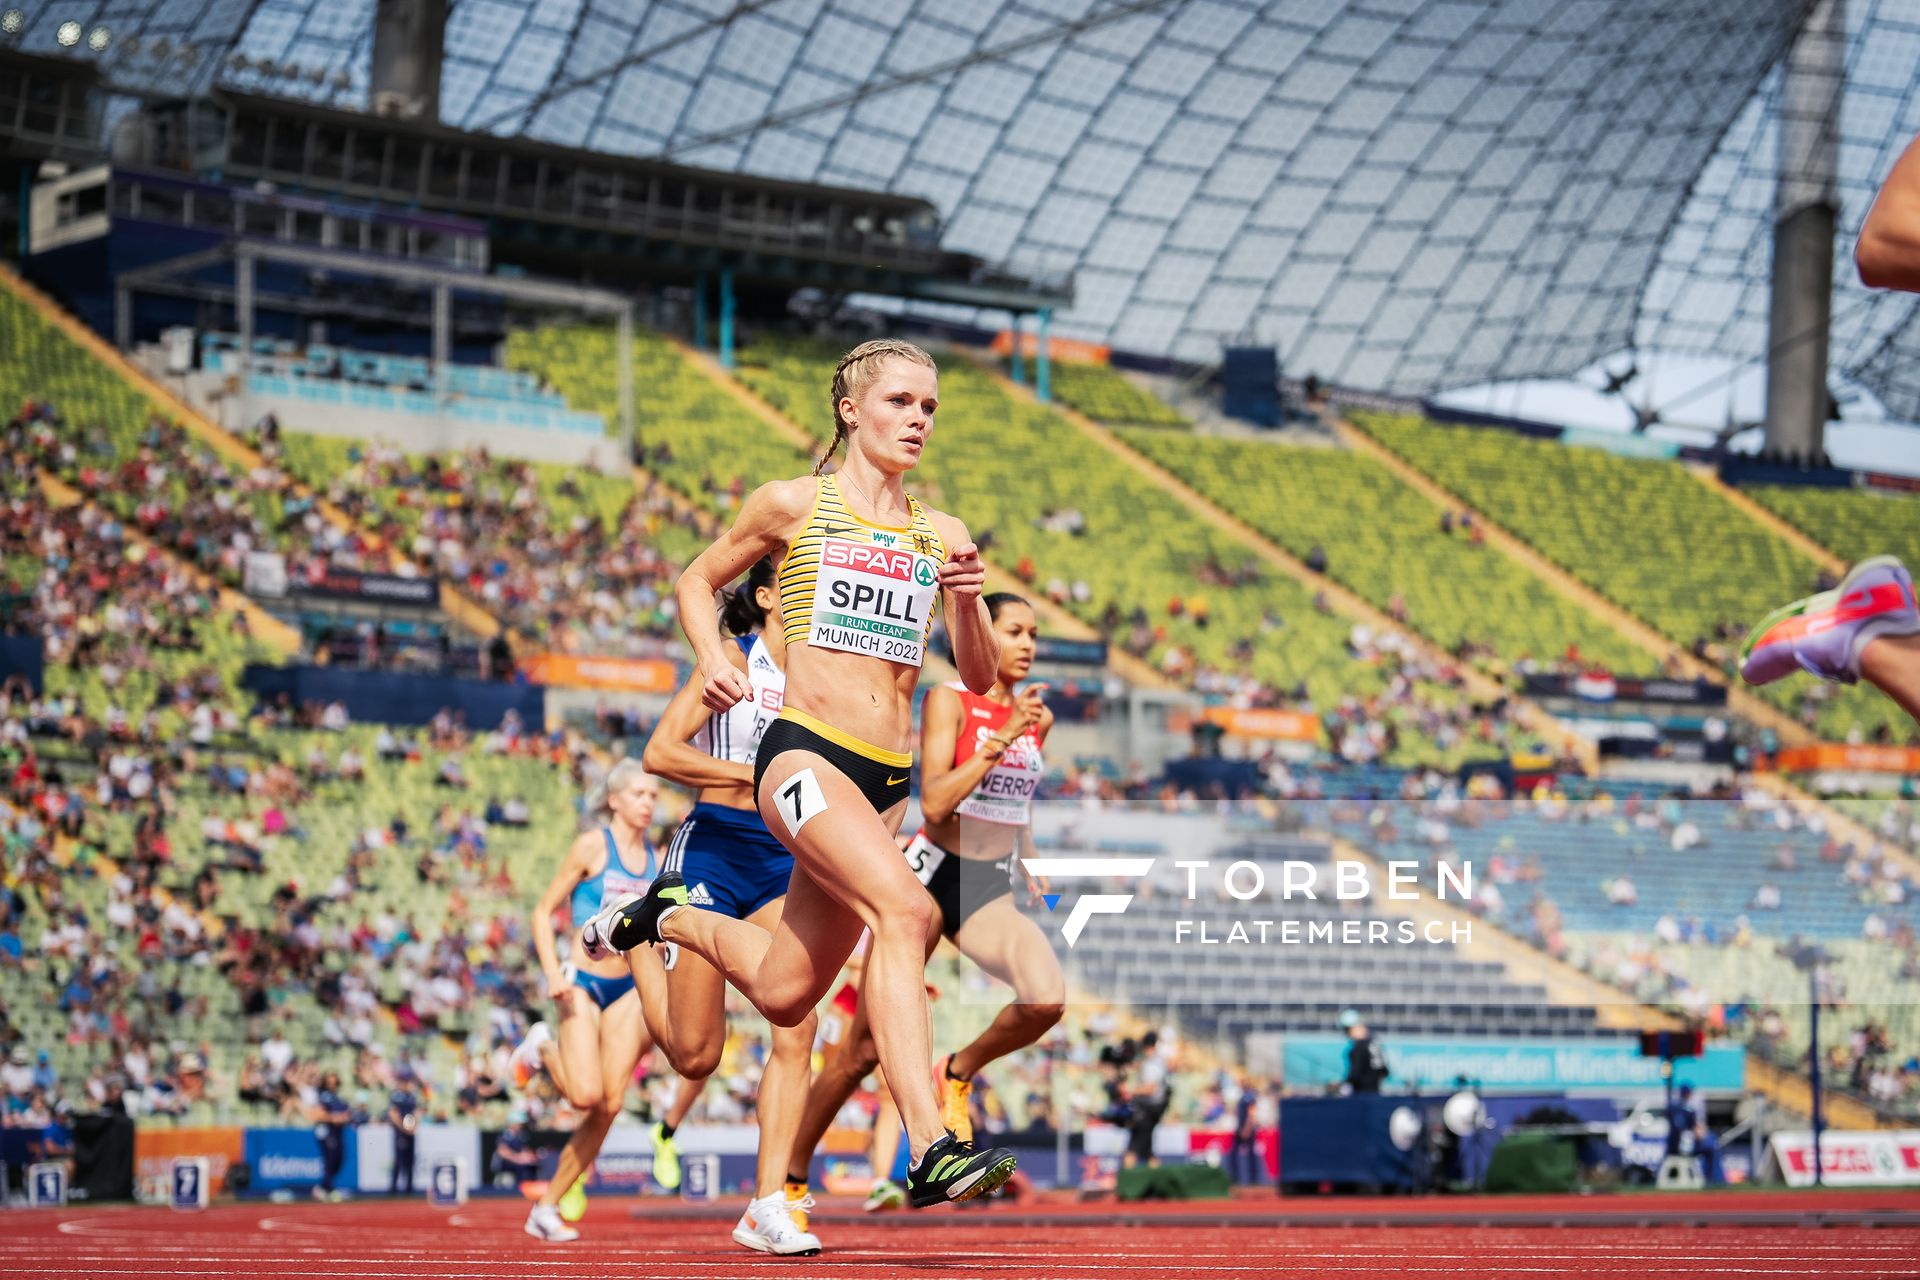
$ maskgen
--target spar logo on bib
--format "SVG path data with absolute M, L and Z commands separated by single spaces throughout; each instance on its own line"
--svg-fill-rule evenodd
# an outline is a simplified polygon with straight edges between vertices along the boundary
M 882 576 L 904 582 L 914 578 L 916 556 L 906 551 L 829 539 L 823 547 L 823 564 L 830 567 L 847 569 Z M 931 578 L 931 573 L 921 585 L 927 585 Z
M 936 579 L 936 571 L 930 558 L 921 557 L 918 561 L 914 573 L 914 579 L 921 587 L 929 587 L 933 585 Z

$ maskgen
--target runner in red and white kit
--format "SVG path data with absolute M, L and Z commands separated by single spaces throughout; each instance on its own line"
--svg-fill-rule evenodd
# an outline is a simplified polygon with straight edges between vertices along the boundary
M 1062 1018 L 1065 986 L 1059 961 L 1042 928 L 1015 906 L 1013 879 L 1017 872 L 1036 895 L 1042 889 L 1019 872 L 1016 859 L 1033 851 L 1030 804 L 1044 774 L 1043 745 L 1053 717 L 1042 701 L 1043 686 L 1033 685 L 1016 698 L 1013 688 L 1031 669 L 1037 645 L 1037 623 L 1031 606 L 1017 594 L 997 593 L 984 597 L 999 645 L 998 679 L 988 694 L 976 695 L 953 683 L 930 690 L 922 712 L 922 827 L 904 849 L 907 862 L 937 904 L 927 952 L 945 936 L 985 971 L 1014 988 L 1014 998 L 975 1040 L 934 1066 L 945 1127 L 971 1135 L 969 1104 L 973 1077 L 989 1063 L 1037 1041 Z M 832 1059 L 814 1082 L 795 1146 L 792 1168 L 803 1171 L 839 1109 L 878 1062 L 863 1003 Z M 884 1207 L 898 1198 L 887 1194 L 886 1170 L 876 1170 L 880 1180 L 868 1207 Z

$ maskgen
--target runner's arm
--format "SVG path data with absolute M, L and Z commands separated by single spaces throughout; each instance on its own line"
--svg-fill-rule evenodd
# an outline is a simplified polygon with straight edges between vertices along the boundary
M 783 551 L 796 524 L 805 519 L 817 495 L 819 482 L 811 477 L 763 484 L 747 497 L 734 524 L 688 565 L 675 586 L 680 623 L 696 658 L 705 706 L 719 711 L 750 695 L 750 681 L 726 658 L 727 639 L 722 635 L 715 595 L 762 557 Z
M 942 513 L 931 513 L 938 531 L 949 550 L 947 560 L 939 569 L 939 579 L 945 599 L 948 632 L 953 648 L 955 664 L 967 689 L 977 694 L 990 692 L 998 677 L 998 644 L 987 608 L 981 598 L 985 577 L 984 563 L 963 522 Z
M 538 900 L 532 914 L 531 928 L 536 954 L 551 991 L 559 986 L 562 967 L 559 959 L 553 917 L 579 883 L 587 878 L 590 858 L 595 850 L 598 837 L 595 832 L 585 832 L 575 839 L 560 867 Z
M 978 787 L 1008 743 L 992 737 L 961 765 L 953 764 L 959 734 L 964 731 L 962 700 L 948 687 L 930 689 L 923 706 L 921 744 L 921 802 L 923 817 L 928 823 L 941 824 L 951 819 L 962 802 Z
M 753 778 L 753 766 L 719 759 L 692 746 L 690 740 L 711 713 L 702 701 L 703 685 L 696 675 L 675 693 L 654 730 L 643 754 L 643 765 L 649 773 L 689 788 L 751 786 Z M 732 664 L 744 673 L 747 665 L 737 645 L 727 645 Z

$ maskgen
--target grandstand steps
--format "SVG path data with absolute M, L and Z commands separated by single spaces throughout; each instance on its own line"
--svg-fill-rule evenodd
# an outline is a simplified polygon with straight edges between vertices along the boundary
M 1751 722 L 1772 728 L 1786 745 L 1814 742 L 1817 736 L 1785 712 L 1759 699 L 1716 667 L 1695 658 L 1645 622 L 1596 591 L 1417 468 L 1365 431 L 1342 419 L 1335 427 L 1350 447 L 1375 458 L 1410 485 L 1441 506 L 1472 512 L 1488 543 L 1516 561 L 1572 601 L 1600 617 L 1658 661 L 1671 654 L 1690 675 L 1727 687 L 1730 710 Z M 1866 827 L 1778 774 L 1753 774 L 1752 781 L 1790 801 L 1797 809 L 1822 813 L 1830 831 L 1865 848 L 1882 841 Z M 1836 571 L 1844 572 L 1845 563 L 1772 512 L 1712 475 L 1689 467 L 1689 473 L 1744 512 L 1762 517 L 1761 523 Z M 1920 874 L 1920 858 L 1892 841 L 1893 856 L 1915 874 Z
M 261 454 L 239 438 L 209 420 L 194 407 L 153 378 L 6 265 L 0 263 L 0 286 L 9 289 L 35 309 L 43 319 L 144 394 L 157 408 L 232 463 L 251 471 L 267 464 Z M 504 628 L 498 619 L 470 596 L 443 582 L 440 603 L 442 612 L 482 638 L 491 638 Z M 349 530 L 356 527 L 343 511 L 316 494 L 316 510 L 338 529 Z M 389 548 L 390 561 L 397 566 L 407 561 L 399 548 Z M 305 485 L 295 484 L 296 493 L 310 492 Z
M 667 341 L 695 368 L 720 387 L 739 404 L 788 443 L 807 455 L 817 454 L 822 443 L 723 368 L 717 359 L 671 336 Z M 1026 597 L 1050 633 L 1074 639 L 1098 639 L 1098 633 L 1086 623 L 1027 587 L 1006 571 L 987 564 L 986 592 L 1005 591 Z M 1132 685 L 1159 689 L 1172 688 L 1170 682 L 1150 665 L 1118 650 L 1109 650 L 1109 666 Z M 927 679 L 945 681 L 958 678 L 947 663 L 928 655 Z
M 302 647 L 298 630 L 267 613 L 249 598 L 222 585 L 153 543 L 122 521 L 123 536 L 128 543 L 143 548 L 147 554 L 161 559 L 187 575 L 202 589 L 215 595 L 225 611 L 245 618 L 251 634 L 289 657 L 297 655 Z M 38 477 L 39 485 L 51 503 L 58 506 L 90 505 L 82 494 L 49 473 L 41 472 Z
M 1733 506 L 1836 576 L 1843 576 L 1849 566 L 1847 561 L 1782 517 L 1737 488 L 1723 481 L 1714 468 L 1706 464 L 1690 463 L 1684 468 L 1690 476 Z
M 1773 1104 L 1803 1117 L 1811 1117 L 1813 1109 L 1811 1084 L 1808 1078 L 1797 1073 L 1783 1070 L 1750 1053 L 1746 1060 L 1746 1085 L 1749 1090 L 1767 1097 Z M 1824 1128 L 1832 1130 L 1900 1129 L 1909 1127 L 1907 1122 L 1896 1119 L 1884 1119 L 1864 1103 L 1833 1088 L 1823 1090 L 1821 1102 Z
M 1454 944 L 1468 958 L 1502 964 L 1514 981 L 1541 984 L 1552 1003 L 1593 1006 L 1598 1026 L 1619 1030 L 1678 1029 L 1684 1024 L 1676 1016 L 1640 1003 L 1631 995 L 1582 971 L 1577 966 L 1554 957 L 1449 900 L 1433 896 L 1430 884 L 1416 883 L 1417 901 L 1395 901 L 1394 909 L 1424 928 L 1430 921 L 1448 927 L 1458 924 L 1471 925 L 1471 942 Z M 1342 837 L 1327 832 L 1333 859 L 1367 864 L 1370 883 L 1387 884 L 1387 869 L 1383 861 Z
M 1757 772 L 1747 776 L 1753 784 L 1783 798 L 1799 810 L 1819 812 L 1826 821 L 1828 833 L 1863 850 L 1879 845 L 1888 851 L 1888 856 L 1903 867 L 1909 875 L 1920 878 L 1920 852 L 1910 849 L 1900 840 L 1886 840 L 1855 818 L 1828 803 L 1816 793 L 1801 788 L 1784 775 L 1776 773 Z
M 630 474 L 634 488 L 638 494 L 658 493 L 665 496 L 674 514 L 702 536 L 710 539 L 717 537 L 724 527 L 715 512 L 696 503 L 671 485 L 667 480 L 636 464 L 630 464 Z
M 1423 927 L 1430 921 L 1447 926 L 1463 922 L 1472 923 L 1471 943 L 1454 944 L 1466 957 L 1501 963 L 1517 981 L 1541 983 L 1554 1004 L 1592 1005 L 1598 1026 L 1624 1031 L 1682 1029 L 1687 1023 L 1678 1015 L 1642 1002 L 1628 992 L 1548 954 L 1493 923 L 1432 895 L 1429 884 L 1416 881 L 1417 901 L 1395 903 L 1398 910 Z M 1811 1086 L 1806 1077 L 1771 1066 L 1749 1053 L 1746 1061 L 1747 1087 L 1782 1108 L 1806 1117 L 1811 1114 Z M 1826 1122 L 1833 1128 L 1868 1129 L 1901 1125 L 1880 1119 L 1867 1105 L 1830 1089 L 1822 1096 Z M 1334 858 L 1366 863 L 1373 883 L 1385 883 L 1386 868 L 1379 859 L 1341 837 L 1328 833 Z
M 1595 614 L 1649 653 L 1654 669 L 1671 657 L 1690 678 L 1709 680 L 1727 688 L 1730 709 L 1747 721 L 1770 728 L 1788 745 L 1804 745 L 1816 737 L 1797 720 L 1730 681 L 1722 670 L 1698 659 L 1618 603 L 1596 591 L 1458 495 L 1446 488 L 1364 431 L 1342 419 L 1337 428 L 1350 446 L 1375 458 L 1440 506 L 1471 513 L 1487 541 L 1530 571 L 1562 595 Z
M 1157 487 L 1175 495 L 1193 514 L 1245 546 L 1265 563 L 1289 575 L 1310 592 L 1323 593 L 1337 614 L 1378 630 L 1411 636 L 1426 660 L 1445 665 L 1451 660 L 1423 637 L 1326 575 L 1315 573 L 1305 563 L 1136 450 L 1100 424 L 1063 405 L 1053 403 L 1046 406 Z M 1580 760 L 1589 774 L 1597 768 L 1597 750 L 1533 702 L 1518 697 L 1478 672 L 1461 666 L 1461 678 L 1472 697 L 1489 702 L 1504 698 L 1514 706 L 1526 727 Z M 1038 404 L 1035 392 L 1000 373 L 988 360 L 962 352 L 1012 395 Z

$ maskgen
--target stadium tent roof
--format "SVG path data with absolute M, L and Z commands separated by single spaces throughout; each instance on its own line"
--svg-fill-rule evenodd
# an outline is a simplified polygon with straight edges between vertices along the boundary
M 958 6 L 929 0 L 453 0 L 440 106 L 447 124 L 764 175 L 884 189 L 931 199 L 947 219 L 947 245 L 1028 271 L 1074 271 L 1078 297 L 1055 332 L 1141 351 L 1210 361 L 1229 339 L 1276 343 L 1288 368 L 1353 386 L 1413 395 L 1485 381 L 1567 374 L 1636 344 L 1758 358 L 1764 350 L 1774 146 L 1768 113 L 1779 58 L 1811 5 L 1800 0 L 983 0 Z M 73 7 L 116 32 L 104 59 L 117 81 L 139 83 L 146 54 L 116 52 L 122 37 L 192 39 L 210 48 L 190 77 L 311 95 L 364 102 L 373 0 L 93 0 Z M 1878 180 L 1919 124 L 1920 21 L 1908 0 L 1849 0 L 1849 84 L 1842 138 L 1842 259 Z M 1920 414 L 1913 298 L 1866 294 L 1837 263 L 1834 367 L 1879 391 L 1896 413 Z M 33 15 L 21 41 L 52 52 L 58 5 Z

